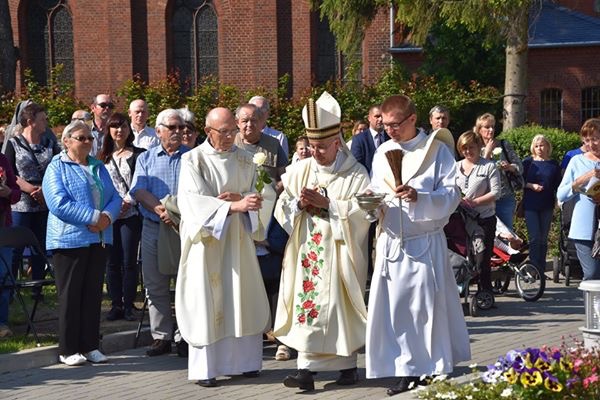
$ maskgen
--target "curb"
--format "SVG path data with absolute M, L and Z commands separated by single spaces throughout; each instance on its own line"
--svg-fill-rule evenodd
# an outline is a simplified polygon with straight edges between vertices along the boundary
M 33 368 L 37 368 L 56 364 L 58 361 L 58 345 L 54 345 L 37 348 L 24 350 L 14 353 L 0 354 L 0 373 L 4 373 Z M 109 354 L 126 350 L 132 349 L 135 341 L 136 330 L 131 330 L 104 335 L 101 339 L 99 348 L 104 353 Z M 138 342 L 138 347 L 150 345 L 152 340 L 149 327 L 142 328 Z

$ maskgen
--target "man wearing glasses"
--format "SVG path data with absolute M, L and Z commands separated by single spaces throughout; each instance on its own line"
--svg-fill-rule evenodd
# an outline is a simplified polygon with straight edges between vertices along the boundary
M 412 389 L 419 384 L 419 377 L 451 373 L 454 364 L 470 359 L 469 338 L 452 269 L 448 264 L 447 244 L 443 229 L 460 201 L 460 193 L 457 186 L 452 134 L 446 129 L 440 129 L 428 135 L 415 127 L 417 117 L 414 103 L 407 96 L 391 96 L 381 106 L 383 125 L 391 139 L 379 147 L 374 156 L 370 191 L 388 194 L 379 219 L 381 232 L 377 239 L 377 252 L 370 290 L 365 353 L 367 378 L 400 377 L 399 381 L 387 391 L 389 396 Z M 401 152 L 400 165 L 391 165 L 386 156 L 387 151 Z M 394 169 L 401 178 L 399 186 L 393 173 Z
M 138 157 L 131 187 L 130 194 L 141 204 L 140 211 L 143 217 L 143 223 L 141 243 L 142 253 L 142 268 L 149 312 L 151 331 L 153 342 L 147 352 L 147 356 L 156 356 L 171 352 L 171 341 L 173 337 L 173 323 L 171 307 L 170 284 L 171 275 L 164 274 L 159 270 L 158 255 L 158 241 L 160 224 L 176 226 L 161 200 L 170 195 L 177 195 L 181 156 L 190 149 L 182 144 L 182 134 L 185 127 L 181 114 L 177 110 L 167 109 L 159 113 L 156 120 L 156 132 L 161 144 L 151 148 Z
M 95 139 L 90 154 L 95 157 L 102 147 L 104 135 L 108 132 L 107 121 L 112 114 L 114 109 L 114 104 L 110 96 L 106 94 L 99 94 L 94 97 L 91 109 L 93 116 L 93 124 L 91 132 Z

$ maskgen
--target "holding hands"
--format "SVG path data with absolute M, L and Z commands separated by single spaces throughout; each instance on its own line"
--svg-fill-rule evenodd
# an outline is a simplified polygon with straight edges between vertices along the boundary
M 238 193 L 224 192 L 217 197 L 219 199 L 232 202 L 230 209 L 230 212 L 242 212 L 255 211 L 259 210 L 262 206 L 262 197 L 257 193 L 251 193 L 247 195 L 242 197 L 242 195 Z
M 94 233 L 98 233 L 106 229 L 111 224 L 111 220 L 109 216 L 105 213 L 101 213 L 97 223 L 94 225 L 88 225 L 88 229 L 92 232 Z

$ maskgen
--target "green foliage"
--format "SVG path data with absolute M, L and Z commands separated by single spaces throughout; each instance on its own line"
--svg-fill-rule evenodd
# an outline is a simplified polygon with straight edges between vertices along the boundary
M 117 95 L 125 99 L 123 112 L 127 114 L 128 107 L 131 101 L 138 99 L 142 99 L 146 101 L 150 116 L 148 124 L 153 125 L 157 114 L 162 110 L 168 108 L 181 108 L 184 104 L 184 99 L 181 95 L 182 91 L 182 87 L 177 74 L 172 74 L 163 79 L 155 81 L 149 84 L 145 83 L 138 74 L 131 79 L 125 82 L 121 88 L 117 91 Z
M 452 27 L 437 22 L 431 29 L 429 38 L 423 46 L 423 54 L 425 58 L 420 70 L 423 74 L 434 76 L 437 80 L 456 81 L 463 85 L 469 85 L 471 81 L 477 81 L 484 85 L 489 85 L 500 88 L 504 83 L 505 55 L 503 44 L 495 43 L 488 45 L 484 45 L 484 34 L 476 32 L 472 34 L 462 23 Z
M 7 125 L 11 122 L 12 116 L 16 107 L 18 103 L 18 100 L 14 93 L 7 93 L 0 95 L 0 125 Z
M 70 122 L 72 114 L 76 109 L 87 108 L 84 103 L 75 98 L 74 93 L 74 83 L 63 80 L 63 65 L 59 64 L 52 68 L 49 81 L 46 86 L 41 86 L 35 80 L 30 70 L 26 70 L 24 75 L 25 79 L 25 90 L 19 101 L 29 99 L 43 106 L 46 110 L 50 127 L 64 126 Z
M 509 130 L 502 133 L 501 138 L 508 140 L 513 146 L 520 158 L 525 158 L 531 155 L 530 147 L 533 137 L 538 134 L 542 134 L 551 142 L 553 149 L 551 158 L 560 163 L 564 155 L 568 151 L 580 147 L 581 143 L 578 133 L 565 131 L 557 128 L 545 128 L 538 125 L 527 125 Z

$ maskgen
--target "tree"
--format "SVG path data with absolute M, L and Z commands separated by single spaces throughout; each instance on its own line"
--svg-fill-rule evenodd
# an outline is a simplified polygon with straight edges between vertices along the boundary
M 11 20 L 9 9 L 8 0 L 0 0 L 0 93 L 3 93 L 15 90 L 16 74 L 16 57 L 12 33 Z
M 392 6 L 396 14 L 396 20 L 410 29 L 410 40 L 417 45 L 422 45 L 436 22 L 440 22 L 450 27 L 462 24 L 471 32 L 483 32 L 486 41 L 492 43 L 503 39 L 506 43 L 505 50 L 506 54 L 505 85 L 503 107 L 503 129 L 506 130 L 523 124 L 525 120 L 525 99 L 527 91 L 527 74 L 528 26 L 530 13 L 540 9 L 542 0 L 383 0 L 312 0 L 314 6 L 319 8 L 322 16 L 327 16 L 332 30 L 337 39 L 338 46 L 342 52 L 352 53 L 361 43 L 366 29 L 378 10 Z M 369 10 L 363 14 L 363 10 Z

